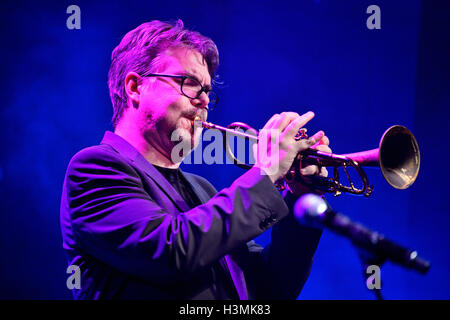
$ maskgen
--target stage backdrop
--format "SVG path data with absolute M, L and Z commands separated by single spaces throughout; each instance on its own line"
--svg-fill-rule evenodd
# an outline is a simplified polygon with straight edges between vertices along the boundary
M 210 121 L 225 125 L 234 121 L 244 121 L 259 129 L 275 113 L 289 110 L 302 113 L 312 109 L 317 117 L 307 126 L 310 134 L 322 128 L 330 138 L 333 152 L 346 153 L 375 148 L 384 130 L 394 124 L 403 124 L 412 130 L 417 137 L 422 154 L 422 166 L 417 182 L 407 191 L 398 191 L 388 186 L 377 169 L 367 170 L 375 189 L 371 199 L 344 195 L 338 198 L 327 197 L 333 207 L 401 244 L 418 250 L 419 254 L 433 263 L 426 277 L 387 262 L 381 271 L 382 289 L 385 299 L 450 299 L 449 254 L 448 166 L 449 90 L 449 5 L 433 1 L 349 1 L 313 0 L 299 1 L 74 1 L 2 1 L 0 5 L 2 50 L 0 129 L 1 134 L 0 181 L 0 284 L 0 299 L 71 299 L 71 293 L 66 287 L 66 264 L 59 227 L 59 202 L 66 166 L 73 155 L 82 148 L 99 143 L 105 130 L 110 130 L 112 110 L 107 87 L 107 76 L 111 52 L 125 33 L 144 21 L 182 19 L 187 27 L 209 36 L 216 42 L 220 52 L 221 64 L 218 71 L 224 84 L 218 91 L 222 101 L 209 116 Z M 373 299 L 373 294 L 365 286 L 357 253 L 347 240 L 325 231 L 317 251 L 310 277 L 298 299 Z M 219 190 L 229 185 L 244 171 L 231 165 L 203 165 L 183 165 L 184 169 L 207 177 Z M 370 15 L 365 10 L 374 3 L 381 9 L 381 29 L 368 29 L 366 22 Z M 81 29 L 67 29 L 68 6 L 76 4 L 81 10 Z M 268 243 L 268 232 L 257 239 L 262 243 Z

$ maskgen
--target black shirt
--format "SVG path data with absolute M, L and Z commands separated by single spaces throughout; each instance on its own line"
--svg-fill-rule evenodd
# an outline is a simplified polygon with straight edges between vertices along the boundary
M 175 189 L 185 201 L 191 209 L 202 204 L 189 182 L 186 179 L 179 168 L 175 169 L 161 167 L 153 165 L 168 181 Z M 219 286 L 222 290 L 215 288 L 215 294 L 217 299 L 225 300 L 226 299 L 238 299 L 237 293 L 233 285 L 229 275 L 224 266 L 225 262 L 222 257 L 222 259 L 213 265 L 211 269 L 211 274 L 214 283 L 217 282 L 221 282 L 222 286 Z M 204 299 L 201 294 L 197 299 Z
M 181 172 L 180 168 L 174 169 L 161 167 L 154 165 L 154 166 L 168 181 L 175 189 L 185 201 L 191 209 L 201 204 L 202 204 L 198 197 L 193 190 L 191 185 L 185 178 Z

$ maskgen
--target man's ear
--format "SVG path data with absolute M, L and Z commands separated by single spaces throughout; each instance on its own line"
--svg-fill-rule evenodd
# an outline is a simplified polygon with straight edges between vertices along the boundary
M 135 72 L 130 72 L 126 74 L 125 83 L 125 89 L 128 99 L 130 99 L 133 107 L 138 108 L 140 99 L 141 89 L 142 78 Z

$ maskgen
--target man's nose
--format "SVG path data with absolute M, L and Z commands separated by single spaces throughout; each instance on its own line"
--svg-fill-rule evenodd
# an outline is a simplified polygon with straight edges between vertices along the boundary
M 194 99 L 191 100 L 191 102 L 195 107 L 204 109 L 208 109 L 208 105 L 210 101 L 208 95 L 204 92 L 202 92 L 198 98 Z

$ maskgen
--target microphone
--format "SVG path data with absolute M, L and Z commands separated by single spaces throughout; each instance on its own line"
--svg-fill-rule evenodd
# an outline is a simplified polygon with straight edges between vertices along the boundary
M 302 224 L 318 228 L 327 228 L 336 233 L 350 239 L 354 245 L 375 254 L 378 257 L 384 260 L 389 260 L 406 268 L 415 270 L 423 274 L 427 273 L 430 267 L 430 263 L 419 257 L 417 251 L 407 249 L 387 239 L 382 235 L 369 229 L 362 225 L 353 221 L 348 217 L 340 213 L 333 211 L 321 197 L 311 194 L 306 194 L 297 201 L 294 206 L 294 215 L 297 221 Z

